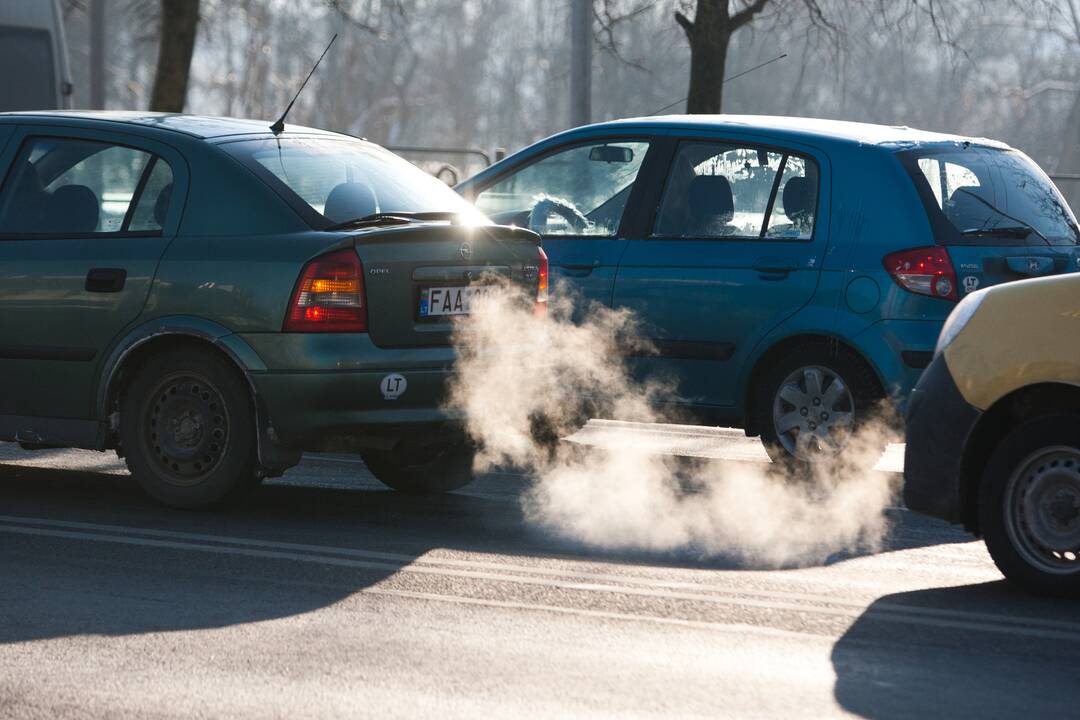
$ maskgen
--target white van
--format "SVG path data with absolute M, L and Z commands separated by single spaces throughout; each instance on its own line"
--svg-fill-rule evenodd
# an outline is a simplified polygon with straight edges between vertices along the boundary
M 56 109 L 70 108 L 72 87 L 62 15 L 59 0 L 3 0 L 0 4 L 0 111 Z

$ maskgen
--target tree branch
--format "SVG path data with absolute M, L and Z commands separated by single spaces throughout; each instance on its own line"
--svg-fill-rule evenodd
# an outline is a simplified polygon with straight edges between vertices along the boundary
M 675 11 L 674 15 L 676 21 L 683 29 L 688 37 L 692 35 L 694 28 L 694 23 L 687 18 L 681 11 Z
M 732 32 L 747 24 L 758 14 L 765 8 L 770 0 L 754 0 L 750 5 L 732 15 L 730 19 L 730 27 Z

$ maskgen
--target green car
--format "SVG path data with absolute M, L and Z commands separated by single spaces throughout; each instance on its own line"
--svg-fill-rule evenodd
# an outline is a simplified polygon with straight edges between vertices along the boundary
M 359 452 L 376 476 L 391 487 L 408 492 L 448 491 L 470 481 L 472 453 L 457 417 L 441 405 L 454 356 L 449 337 L 455 315 L 467 313 L 471 294 L 491 277 L 522 287 L 530 303 L 546 301 L 547 262 L 535 233 L 491 224 L 449 188 L 393 154 L 361 139 L 292 125 L 275 135 L 266 124 L 247 120 L 149 113 L 0 113 L 0 429 L 0 437 L 30 448 L 71 447 L 118 451 L 148 494 L 175 507 L 216 505 L 297 463 L 303 451 L 334 450 Z

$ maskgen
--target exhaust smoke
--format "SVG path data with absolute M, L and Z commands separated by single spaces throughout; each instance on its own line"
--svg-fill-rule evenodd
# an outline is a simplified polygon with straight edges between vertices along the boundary
M 822 562 L 839 553 L 872 552 L 879 549 L 889 526 L 883 510 L 895 499 L 896 490 L 888 475 L 869 471 L 893 434 L 883 422 L 866 425 L 852 439 L 844 456 L 796 477 L 773 464 L 714 461 L 687 462 L 655 453 L 629 437 L 596 448 L 554 438 L 570 436 L 591 416 L 653 423 L 661 420 L 651 402 L 672 386 L 661 379 L 639 380 L 630 376 L 625 357 L 649 352 L 649 347 L 626 339 L 639 337 L 634 316 L 627 311 L 571 301 L 565 292 L 554 293 L 546 315 L 520 303 L 520 297 L 509 290 L 487 294 L 474 301 L 474 312 L 457 323 L 453 339 L 459 358 L 449 393 L 449 405 L 464 415 L 467 431 L 478 446 L 476 472 L 509 465 L 525 470 L 533 481 L 523 500 L 526 520 L 556 537 L 605 550 L 691 553 L 699 557 L 724 557 L 755 567 L 795 566 Z

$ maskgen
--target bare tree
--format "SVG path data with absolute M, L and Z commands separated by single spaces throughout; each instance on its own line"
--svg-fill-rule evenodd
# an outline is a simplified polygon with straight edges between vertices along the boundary
M 691 53 L 690 81 L 687 102 L 687 113 L 720 113 L 722 109 L 723 85 L 728 50 L 733 33 L 752 23 L 769 4 L 791 5 L 795 0 L 734 0 L 734 9 L 730 0 L 697 0 L 693 21 L 681 10 L 675 10 L 675 20 L 683 29 L 689 42 Z M 798 0 L 806 7 L 814 24 L 833 29 L 816 0 Z
M 184 108 L 199 18 L 199 0 L 161 0 L 161 11 L 159 53 L 150 106 L 151 110 L 167 112 L 182 112 Z

